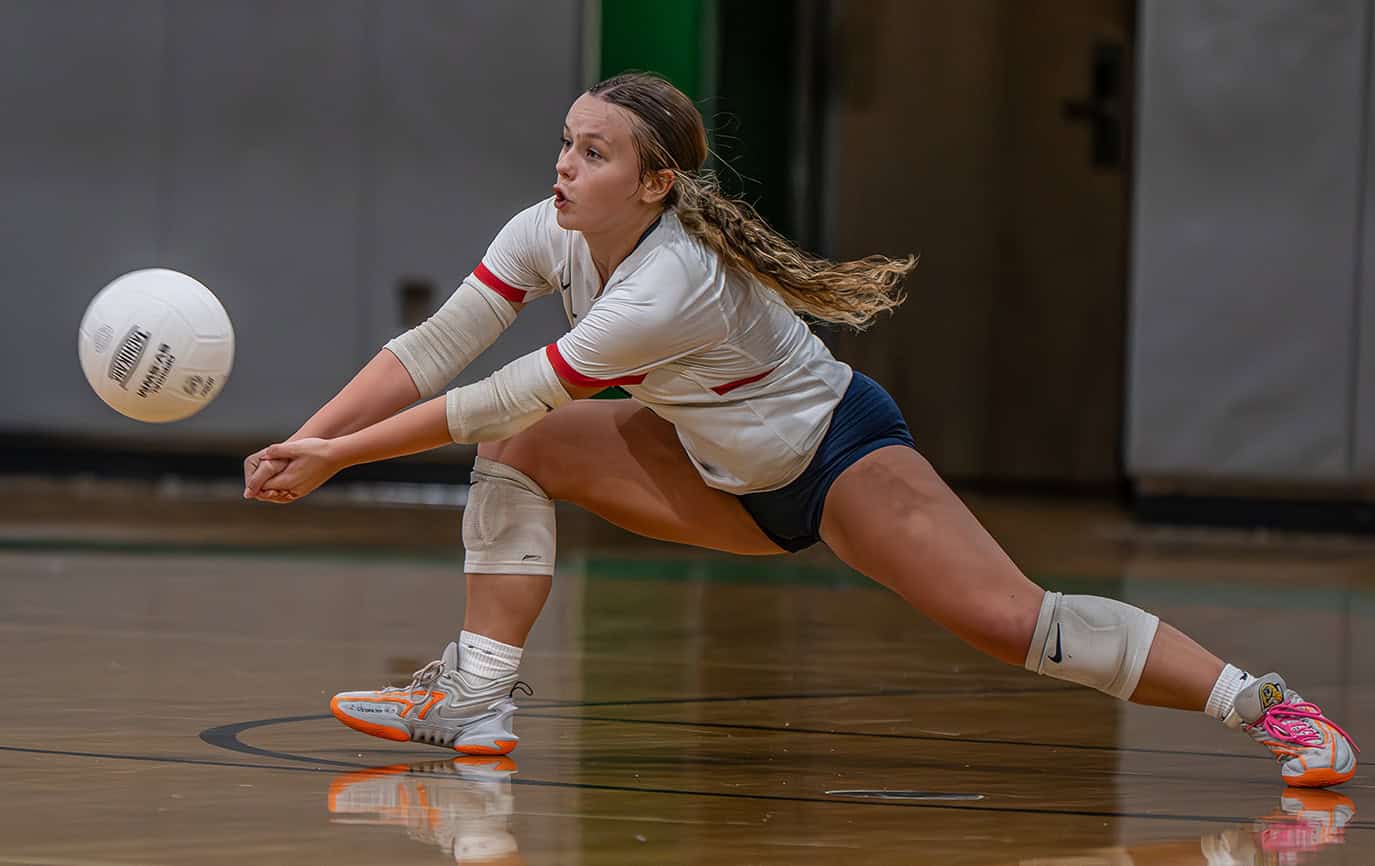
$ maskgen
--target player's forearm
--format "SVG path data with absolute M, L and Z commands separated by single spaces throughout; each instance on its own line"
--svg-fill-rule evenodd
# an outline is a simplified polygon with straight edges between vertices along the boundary
M 356 432 L 392 415 L 419 399 L 420 394 L 406 369 L 391 351 L 383 349 L 333 398 L 316 412 L 288 441 L 313 437 L 332 439 Z
M 331 457 L 341 468 L 363 463 L 374 462 L 421 452 L 453 443 L 447 421 L 445 397 L 439 396 L 357 431 L 332 439 L 330 445 Z
M 502 367 L 490 377 L 439 396 L 355 432 L 330 439 L 328 457 L 340 468 L 417 453 L 457 442 L 474 443 L 509 438 L 578 396 L 587 396 L 599 389 L 573 388 L 573 394 L 553 368 L 544 349 L 536 350 Z
M 437 395 L 512 324 L 523 304 L 512 303 L 470 275 L 429 319 L 389 341 L 385 348 L 393 352 L 408 372 L 421 397 L 428 398 Z

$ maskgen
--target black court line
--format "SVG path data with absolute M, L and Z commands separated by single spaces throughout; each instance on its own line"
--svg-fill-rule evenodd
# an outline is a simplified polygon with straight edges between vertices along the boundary
M 1141 749 L 1098 746 L 1047 744 L 1017 741 L 965 739 L 924 735 L 880 734 L 864 732 L 722 723 L 701 723 L 678 720 L 649 720 L 629 718 L 523 713 L 524 718 L 672 726 L 755 731 L 786 734 L 792 733 L 815 734 L 843 737 L 873 737 L 887 739 L 935 741 L 943 744 L 958 743 L 982 743 L 1019 746 L 1041 746 L 1052 749 L 1100 750 L 1109 753 L 1129 751 L 1201 757 L 1236 757 L 1272 761 L 1264 755 L 1230 755 L 1226 753 L 1182 752 L 1159 749 Z M 959 773 L 971 769 L 971 765 L 961 761 L 940 761 L 917 757 L 908 759 L 905 766 L 927 770 L 941 770 Z M 1133 771 L 1131 777 L 1172 781 L 1195 781 L 1197 776 L 1155 772 Z M 1041 775 L 1046 771 L 1042 766 L 1013 767 L 1001 766 L 996 772 L 1011 776 Z M 1062 769 L 1058 772 L 1077 777 L 1113 776 L 1113 771 L 1086 768 Z M 1228 779 L 1230 783 L 1243 786 L 1260 786 L 1273 787 L 1274 781 L 1239 779 Z M 989 767 L 981 763 L 980 769 L 987 771 Z
M 167 756 L 88 752 L 34 748 L 0 745 L 0 751 L 58 756 L 63 756 L 180 764 L 203 766 L 275 770 L 293 772 L 336 773 L 337 769 L 308 767 L 293 765 L 283 766 L 186 758 Z
M 242 732 L 261 727 L 305 721 L 333 719 L 332 714 L 314 714 L 307 715 L 273 718 L 235 723 L 208 728 L 199 732 L 199 738 L 207 744 L 221 749 L 259 756 L 291 761 L 304 761 L 324 764 L 351 769 L 368 769 L 368 765 L 324 759 L 315 759 L 304 756 L 254 747 L 244 743 L 239 738 Z
M 200 739 L 210 745 L 233 751 L 286 761 L 301 760 L 306 756 L 260 748 L 243 743 L 239 738 L 240 733 L 257 727 L 290 722 L 333 718 L 328 715 L 291 717 L 230 724 L 207 729 L 200 733 Z M 950 772 L 960 772 L 968 768 L 963 762 L 941 761 L 926 759 L 919 764 L 923 769 Z M 340 767 L 356 768 L 361 766 L 355 763 L 311 758 L 315 761 Z M 1019 769 L 1015 774 L 1042 773 L 1041 769 Z M 579 720 L 577 716 L 555 717 L 560 719 Z M 622 721 L 617 719 L 606 719 L 613 722 Z
M 836 736 L 987 745 L 1022 746 L 1057 749 L 1119 753 L 1138 753 L 1189 757 L 1232 758 L 1272 762 L 1273 758 L 1267 755 L 1193 751 L 1143 747 L 1111 746 L 969 737 L 840 730 L 754 724 L 625 718 L 621 717 L 581 715 L 561 715 L 534 710 L 521 713 L 523 717 L 565 720 L 579 720 L 648 725 L 676 726 L 781 733 L 815 734 Z
M 1213 816 L 1161 813 L 1071 809 L 1042 809 L 1027 807 L 958 805 L 944 802 L 863 800 L 856 799 L 758 794 L 556 781 L 513 777 L 510 784 L 524 786 L 627 793 L 759 801 L 931 809 L 1016 814 L 1114 818 L 1231 824 L 1250 823 L 1257 819 L 1253 816 Z M 239 740 L 239 735 L 247 730 L 285 723 L 333 718 L 327 714 L 248 721 L 213 727 L 201 732 L 200 738 L 208 744 L 228 750 L 310 764 L 327 764 L 354 769 L 372 769 L 372 766 L 319 759 L 250 746 Z M 1352 821 L 1344 829 L 1375 829 L 1375 822 Z
M 921 696 L 932 697 L 995 697 L 1085 691 L 1079 686 L 1051 687 L 1035 687 L 986 688 L 972 689 L 929 689 L 925 688 L 885 689 L 845 692 L 809 692 L 736 696 L 716 696 L 681 698 L 587 701 L 540 701 L 541 705 L 563 709 L 587 707 L 641 706 L 769 701 Z
M 1255 816 L 1247 817 L 1068 809 L 1046 809 L 1027 807 L 971 806 L 919 801 L 891 801 L 756 794 L 622 786 L 585 783 L 572 783 L 512 778 L 511 783 L 534 786 L 647 794 L 653 794 L 798 803 L 816 803 L 834 805 L 862 805 L 1007 814 L 1111 818 L 1229 824 L 1250 824 L 1257 820 Z M 1375 822 L 1352 822 L 1344 825 L 1344 830 L 1375 830 Z
M 1249 824 L 1257 819 L 1252 817 L 1130 812 L 1066 809 L 1039 809 L 1027 807 L 965 806 L 931 802 L 873 801 L 848 798 L 832 798 L 739 793 L 565 782 L 517 778 L 509 779 L 511 784 L 535 787 L 708 798 L 871 807 L 918 808 L 980 812 L 1083 817 L 1123 818 L 1220 824 Z M 281 766 L 195 759 L 167 756 L 88 752 L 30 748 L 0 745 L 0 750 L 21 753 L 218 767 L 272 770 L 290 772 L 338 775 L 340 770 L 322 767 L 289 765 Z M 336 764 L 351 770 L 376 769 L 375 765 L 351 764 L 313 759 L 306 756 L 288 756 L 291 760 L 313 764 L 322 763 Z M 1344 826 L 1344 830 L 1375 830 L 1375 822 L 1354 821 Z M 421 778 L 432 780 L 433 776 L 423 773 L 404 773 Z M 260 727 L 264 722 L 246 724 Z M 282 720 L 263 720 L 268 723 Z

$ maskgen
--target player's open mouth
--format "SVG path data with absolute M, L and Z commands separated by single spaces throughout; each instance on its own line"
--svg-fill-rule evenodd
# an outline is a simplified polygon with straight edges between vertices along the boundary
M 559 188 L 555 186 L 554 190 L 555 198 L 555 208 L 561 208 L 570 202 L 569 200 Z

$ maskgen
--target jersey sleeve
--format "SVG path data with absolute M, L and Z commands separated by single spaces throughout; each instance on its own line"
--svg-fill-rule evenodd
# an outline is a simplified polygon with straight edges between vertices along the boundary
M 710 286 L 702 286 L 688 267 L 668 252 L 596 301 L 572 330 L 545 349 L 552 366 L 565 382 L 584 387 L 638 386 L 652 369 L 714 346 L 726 337 L 726 322 Z
M 526 303 L 556 290 L 557 272 L 557 250 L 560 230 L 555 219 L 551 197 L 536 204 L 515 215 L 498 233 L 472 274 L 475 278 L 511 303 Z

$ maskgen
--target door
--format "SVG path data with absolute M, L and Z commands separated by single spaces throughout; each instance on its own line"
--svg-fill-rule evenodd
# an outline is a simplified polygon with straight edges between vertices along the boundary
M 959 4 L 893 1 L 838 5 L 836 56 L 839 75 L 831 113 L 830 252 L 839 257 L 920 252 L 922 261 L 908 285 L 910 299 L 899 311 L 864 334 L 840 333 L 831 341 L 838 355 L 888 386 L 904 409 L 922 451 L 947 475 L 964 480 L 1081 485 L 1111 484 L 1121 479 L 1121 435 L 1133 3 L 1122 0 L 978 0 Z

